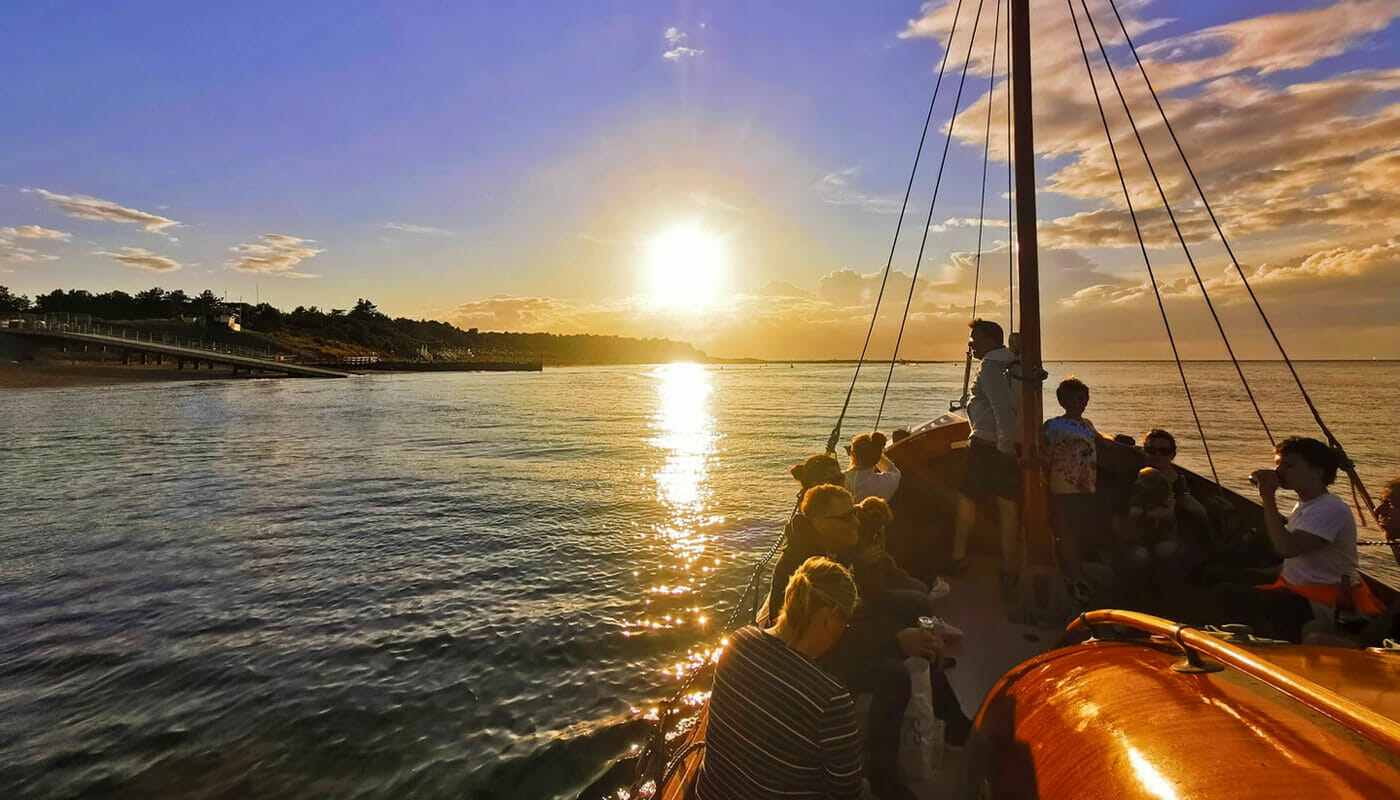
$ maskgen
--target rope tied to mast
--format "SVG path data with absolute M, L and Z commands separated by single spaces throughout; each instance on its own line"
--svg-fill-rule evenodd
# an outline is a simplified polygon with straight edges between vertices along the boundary
M 1208 199 L 1147 73 L 1115 0 L 1108 0 L 1125 41 L 1131 52 L 1149 92 L 1198 195 L 1231 262 L 1297 387 L 1305 404 L 1330 446 L 1339 451 L 1354 494 L 1359 492 L 1372 516 L 1375 517 L 1375 505 L 1351 460 L 1337 438 L 1326 424 L 1307 391 L 1296 369 L 1239 262 Z
M 921 267 L 940 187 L 957 117 L 957 109 L 963 93 L 984 0 L 979 0 L 956 95 L 954 100 L 950 121 L 929 207 L 898 333 L 893 351 L 873 429 L 877 431 L 882 417 L 908 316 Z M 953 41 L 953 32 L 949 32 L 949 51 Z
M 826 444 L 826 453 L 833 454 L 840 439 L 841 429 L 868 350 L 889 276 L 906 212 L 929 128 L 951 50 L 951 43 L 958 26 L 963 0 L 958 0 L 950 33 L 949 44 L 943 55 L 908 181 L 898 218 L 895 232 L 868 329 L 854 373 L 839 415 Z

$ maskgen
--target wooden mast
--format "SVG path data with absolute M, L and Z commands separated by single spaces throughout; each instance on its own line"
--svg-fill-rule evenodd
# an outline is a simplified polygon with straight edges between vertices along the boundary
M 1020 524 L 1025 537 L 1027 568 L 1021 588 L 1022 611 L 1029 617 L 1036 609 L 1043 613 L 1060 604 L 1051 599 L 1064 598 L 1063 583 L 1055 564 L 1054 538 L 1050 528 L 1046 488 L 1041 468 L 1043 411 L 1042 398 L 1042 342 L 1040 324 L 1035 168 L 1029 0 L 1011 0 L 1011 86 L 1013 111 L 1015 199 L 1018 253 L 1019 305 L 1021 319 L 1022 431 Z

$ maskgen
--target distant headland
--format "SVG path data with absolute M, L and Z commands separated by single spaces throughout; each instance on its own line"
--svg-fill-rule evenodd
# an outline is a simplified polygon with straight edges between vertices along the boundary
M 12 317 L 17 324 L 21 315 L 41 315 L 64 320 L 79 319 L 247 348 L 306 363 L 350 363 L 362 367 L 419 365 L 428 370 L 452 365 L 529 363 L 539 367 L 582 365 L 616 365 L 709 360 L 705 353 L 681 341 L 588 334 L 566 335 L 530 332 L 494 332 L 460 328 L 445 321 L 388 317 L 371 300 L 361 299 L 351 308 L 324 310 L 315 306 L 283 310 L 266 303 L 226 302 L 208 289 L 196 295 L 157 287 L 134 294 L 118 291 L 95 293 L 80 289 L 56 289 L 31 300 L 0 285 L 0 340 Z M 99 354 L 62 352 L 20 346 L 0 342 L 0 361 L 45 375 L 29 381 L 4 381 L 12 385 L 49 385 L 55 382 L 50 374 L 63 365 L 108 374 L 114 371 Z

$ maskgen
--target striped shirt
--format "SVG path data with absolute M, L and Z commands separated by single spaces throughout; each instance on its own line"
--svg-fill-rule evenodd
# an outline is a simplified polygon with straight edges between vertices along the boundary
M 710 701 L 705 754 L 695 787 L 696 800 L 756 800 L 760 798 L 833 799 L 859 798 L 861 786 L 859 740 L 852 700 L 846 689 L 805 655 L 756 627 L 747 627 L 735 633 L 718 664 Z

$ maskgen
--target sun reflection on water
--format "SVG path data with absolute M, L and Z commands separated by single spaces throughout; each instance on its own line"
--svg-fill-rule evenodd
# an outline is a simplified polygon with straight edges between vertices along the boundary
M 657 559 L 654 573 L 648 576 L 644 615 L 624 623 L 624 636 L 654 634 L 681 628 L 702 632 L 711 622 L 708 612 L 697 601 L 696 596 L 720 562 L 709 549 L 711 535 L 707 532 L 724 519 L 713 511 L 710 472 L 720 437 L 710 403 L 712 388 L 708 371 L 698 364 L 673 364 L 660 366 L 649 375 L 654 381 L 657 403 L 652 419 L 652 435 L 646 442 L 657 451 L 657 466 L 650 470 L 661 515 L 657 522 L 640 535 Z M 712 649 L 691 649 L 682 660 L 664 667 L 663 673 L 678 681 L 713 657 Z

